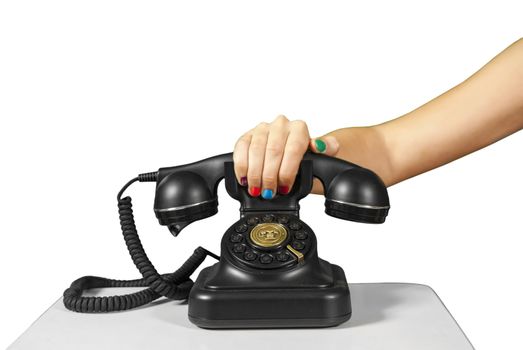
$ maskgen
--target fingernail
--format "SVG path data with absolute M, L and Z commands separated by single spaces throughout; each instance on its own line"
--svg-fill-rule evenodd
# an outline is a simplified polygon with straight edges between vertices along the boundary
M 289 193 L 289 186 L 282 185 L 278 187 L 278 191 L 279 193 L 284 195 Z
M 241 177 L 240 182 L 241 185 L 243 186 L 247 186 L 247 177 L 243 176 L 245 177 Z
M 249 192 L 252 195 L 250 196 L 256 197 L 260 195 L 260 191 L 261 191 L 260 187 L 258 187 L 252 186 L 254 187 L 250 187 Z
M 263 198 L 266 199 L 272 199 L 273 195 L 273 190 L 269 189 L 264 189 L 262 195 Z
M 316 139 L 315 141 L 315 145 L 318 152 L 323 153 L 324 153 L 326 149 L 326 145 L 325 142 L 320 139 Z

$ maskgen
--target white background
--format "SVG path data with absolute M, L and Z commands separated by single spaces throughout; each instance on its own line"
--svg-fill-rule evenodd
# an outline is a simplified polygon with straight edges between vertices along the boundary
M 173 2 L 103 1 L 1 1 L 0 6 L 0 218 L 1 248 L 0 348 L 8 345 L 59 296 L 74 278 L 88 274 L 119 278 L 138 278 L 119 231 L 115 193 L 135 174 L 231 151 L 237 137 L 248 129 L 281 113 L 293 119 L 306 119 L 314 136 L 342 127 L 375 124 L 406 113 L 465 79 L 523 34 L 522 1 L 463 1 L 459 2 L 373 1 L 353 3 L 338 1 L 264 1 L 257 4 L 243 1 L 191 1 L 183 5 Z M 488 148 L 389 189 L 392 207 L 386 224 L 373 226 L 342 221 L 323 215 L 323 197 L 309 196 L 302 203 L 302 216 L 317 232 L 321 257 L 344 266 L 350 282 L 416 282 L 433 286 L 477 349 L 522 349 L 521 324 L 523 283 L 521 277 L 523 134 L 518 133 Z M 218 252 L 222 232 L 238 217 L 238 206 L 220 186 L 220 214 L 190 226 L 176 239 L 156 221 L 152 208 L 154 184 L 137 184 L 130 189 L 143 242 L 151 259 L 163 273 L 174 270 L 198 244 Z

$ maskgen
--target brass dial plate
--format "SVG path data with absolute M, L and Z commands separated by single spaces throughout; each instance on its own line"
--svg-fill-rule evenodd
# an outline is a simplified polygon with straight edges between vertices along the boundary
M 250 238 L 253 243 L 258 246 L 268 248 L 277 246 L 283 243 L 286 239 L 288 235 L 286 228 L 282 225 L 277 223 L 262 223 L 255 226 L 252 230 L 250 234 Z

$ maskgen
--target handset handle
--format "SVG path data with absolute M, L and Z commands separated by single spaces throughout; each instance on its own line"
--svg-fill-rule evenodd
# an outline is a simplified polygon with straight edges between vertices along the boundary
M 233 162 L 229 162 L 225 163 L 225 183 L 228 194 L 233 198 L 241 202 L 240 211 L 241 215 L 251 212 L 287 212 L 294 215 L 299 216 L 299 200 L 308 195 L 312 188 L 312 171 L 313 165 L 311 161 L 306 160 L 301 162 L 300 167 L 294 185 L 289 193 L 282 195 L 276 194 L 272 199 L 265 199 L 262 197 L 252 197 L 248 192 L 248 188 L 239 184 L 236 179 L 235 175 Z

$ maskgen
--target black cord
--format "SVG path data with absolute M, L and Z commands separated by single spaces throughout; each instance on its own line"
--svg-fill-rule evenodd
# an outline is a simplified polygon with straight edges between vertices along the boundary
M 117 195 L 119 215 L 123 236 L 132 259 L 144 278 L 132 280 L 120 280 L 110 279 L 94 276 L 84 276 L 74 281 L 69 288 L 64 291 L 63 301 L 66 308 L 73 311 L 87 313 L 97 313 L 128 310 L 147 304 L 162 296 L 175 300 L 187 299 L 194 282 L 188 277 L 201 265 L 207 255 L 219 260 L 218 256 L 199 246 L 179 269 L 172 273 L 160 275 L 148 258 L 140 241 L 134 220 L 131 198 L 127 197 L 121 198 L 125 190 L 136 181 L 156 181 L 157 173 L 141 174 L 124 185 Z M 97 297 L 88 297 L 82 296 L 83 291 L 93 288 L 105 288 L 108 287 L 150 287 L 132 294 Z
M 120 202 L 121 200 L 121 198 L 126 189 L 135 182 L 138 181 L 139 181 L 140 178 L 138 177 L 136 177 L 126 183 L 118 193 L 117 196 L 117 201 Z

